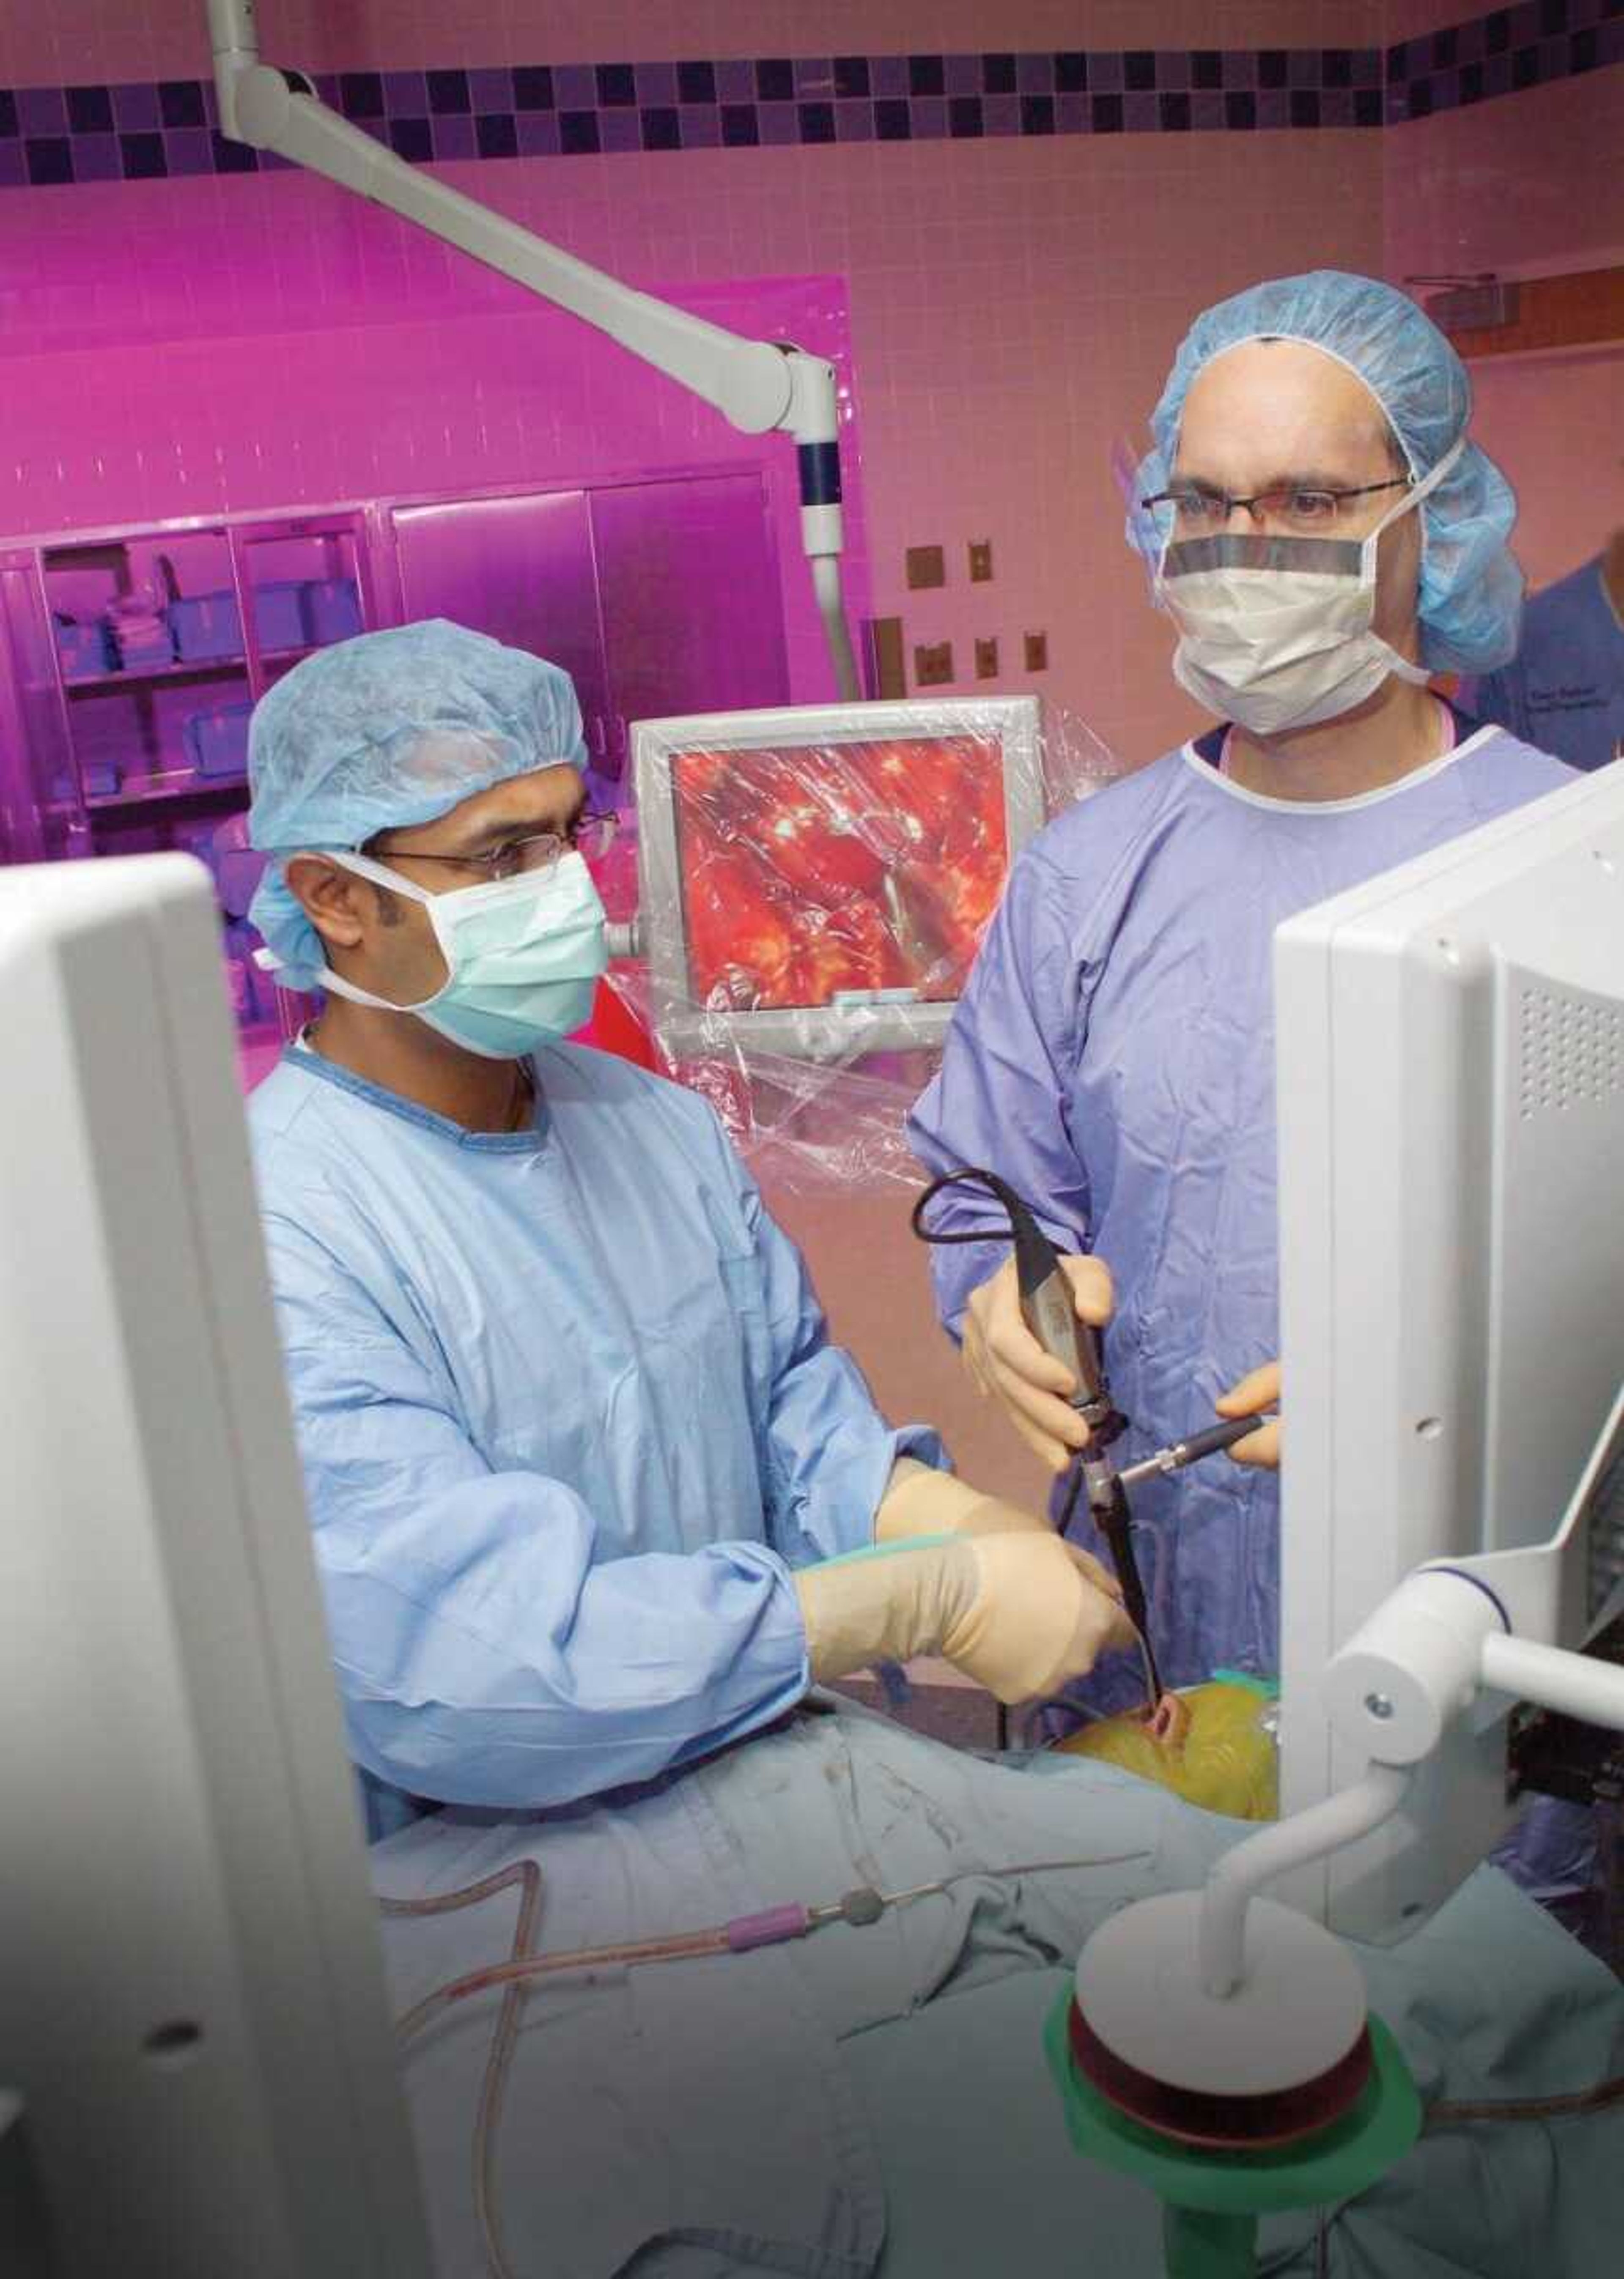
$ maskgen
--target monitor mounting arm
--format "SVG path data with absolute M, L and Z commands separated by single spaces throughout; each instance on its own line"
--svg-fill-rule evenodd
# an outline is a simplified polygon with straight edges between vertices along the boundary
M 387 209 L 588 324 L 709 404 L 743 434 L 787 433 L 798 446 L 802 539 L 842 700 L 854 701 L 860 692 L 840 587 L 839 556 L 843 541 L 836 378 L 829 363 L 790 346 L 741 338 L 603 274 L 402 159 L 320 102 L 308 79 L 260 63 L 254 0 L 208 0 L 215 82 L 221 134 L 288 159 Z

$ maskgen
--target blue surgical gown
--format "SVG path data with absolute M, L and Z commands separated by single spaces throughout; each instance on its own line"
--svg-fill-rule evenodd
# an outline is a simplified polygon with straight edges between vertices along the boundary
M 1525 611 L 1519 652 L 1512 663 L 1463 687 L 1461 702 L 1482 720 L 1496 723 L 1583 770 L 1594 771 L 1624 753 L 1624 628 L 1604 581 L 1603 561 L 1599 556 L 1533 596 Z
M 403 1798 L 518 1809 L 548 1807 L 653 1777 L 775 1720 L 805 1692 L 808 1664 L 792 1568 L 864 1545 L 896 1455 L 946 1462 L 933 1433 L 888 1430 L 851 1359 L 831 1343 L 799 1254 L 770 1218 L 708 1104 L 695 1094 L 592 1049 L 560 1045 L 537 1054 L 534 1128 L 507 1135 L 476 1135 L 294 1047 L 251 1099 L 249 1116 L 267 1248 L 322 1584 L 353 1755 L 372 1779 L 369 1809 L 375 1834 L 410 1815 Z
M 1283 919 L 1572 779 L 1567 768 L 1497 730 L 1467 729 L 1452 754 L 1383 790 L 1341 802 L 1276 802 L 1244 789 L 1215 765 L 1219 739 L 1176 751 L 1061 815 L 1018 860 L 952 1025 L 941 1069 L 909 1121 L 914 1149 L 931 1172 L 969 1164 L 993 1168 L 1033 1205 L 1059 1247 L 1099 1254 L 1115 1276 L 1117 1308 L 1104 1347 L 1115 1401 L 1132 1423 L 1124 1460 L 1214 1422 L 1214 1400 L 1247 1370 L 1278 1355 L 1271 936 Z M 1161 1669 L 1169 1684 L 1194 1684 L 1225 1668 L 1270 1675 L 1278 1669 L 1278 1495 L 1276 1477 L 1219 1459 L 1135 1492 L 1136 1537 Z M 1008 1255 L 1005 1239 L 931 1252 L 939 1314 L 957 1335 L 969 1293 Z M 1114 1656 L 1084 1690 L 1093 1706 L 1122 1707 L 1141 1695 L 1137 1662 Z M 996 1207 L 960 1188 L 943 1194 L 932 1216 L 950 1231 L 998 1224 Z

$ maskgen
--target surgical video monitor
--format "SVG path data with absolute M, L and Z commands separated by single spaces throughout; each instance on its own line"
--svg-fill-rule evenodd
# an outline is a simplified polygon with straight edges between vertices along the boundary
M 259 1235 L 211 884 L 201 864 L 171 855 L 0 870 L 0 2083 L 21 2094 L 25 2147 L 47 2218 L 50 2279 L 426 2279 L 429 2265 L 351 1769 L 347 1760 Z
M 1332 1734 L 1318 1685 L 1329 1659 L 1407 1574 L 1422 1562 L 1549 1544 L 1585 1484 L 1582 1536 L 1601 1526 L 1597 1451 L 1624 1375 L 1624 765 L 1588 777 L 1286 923 L 1275 935 L 1275 979 L 1285 1439 L 1283 1480 L 1283 1808 L 1294 1813 L 1355 1779 L 1364 1769 Z M 1426 1918 L 1508 1829 L 1506 1698 L 1488 1695 L 1421 1769 L 1408 1805 L 1385 1830 L 1330 1859 L 1292 1898 L 1338 1930 L 1367 1938 L 1395 1939 Z M 1613 1539 L 1576 1541 L 1547 1644 L 1579 1647 L 1617 1558 Z
M 634 732 L 641 867 L 640 908 L 655 1029 L 678 1057 L 720 1048 L 821 1059 L 939 1043 L 1015 854 L 1045 822 L 1037 699 L 1018 697 L 803 708 L 647 722 Z

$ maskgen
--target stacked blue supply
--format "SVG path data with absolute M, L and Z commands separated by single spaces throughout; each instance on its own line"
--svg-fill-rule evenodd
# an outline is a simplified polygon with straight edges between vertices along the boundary
M 108 627 L 100 620 L 83 622 L 53 611 L 53 622 L 56 642 L 64 679 L 69 681 L 96 678 L 116 669 L 118 661 Z
M 249 720 L 253 707 L 246 702 L 218 705 L 193 714 L 185 722 L 183 735 L 188 755 L 197 774 L 207 780 L 238 779 L 246 775 Z
M 243 655 L 242 628 L 235 593 L 222 591 L 171 600 L 166 616 L 177 655 L 185 663 L 203 663 L 240 660 Z

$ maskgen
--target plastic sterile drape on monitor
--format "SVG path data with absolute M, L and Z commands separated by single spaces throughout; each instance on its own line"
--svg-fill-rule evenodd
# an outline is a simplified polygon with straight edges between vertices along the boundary
M 938 1050 L 1015 856 L 1051 816 L 1118 772 L 1108 753 L 1082 725 L 1062 718 L 1045 737 L 1038 699 L 1019 696 L 805 708 L 647 722 L 635 730 L 639 833 L 639 922 L 647 975 L 617 976 L 633 1000 L 646 988 L 647 1017 L 662 1063 L 712 1100 L 741 1149 L 780 1186 L 919 1181 L 902 1130 L 907 1110 L 934 1070 Z M 614 879 L 604 885 L 612 916 L 618 915 Z

